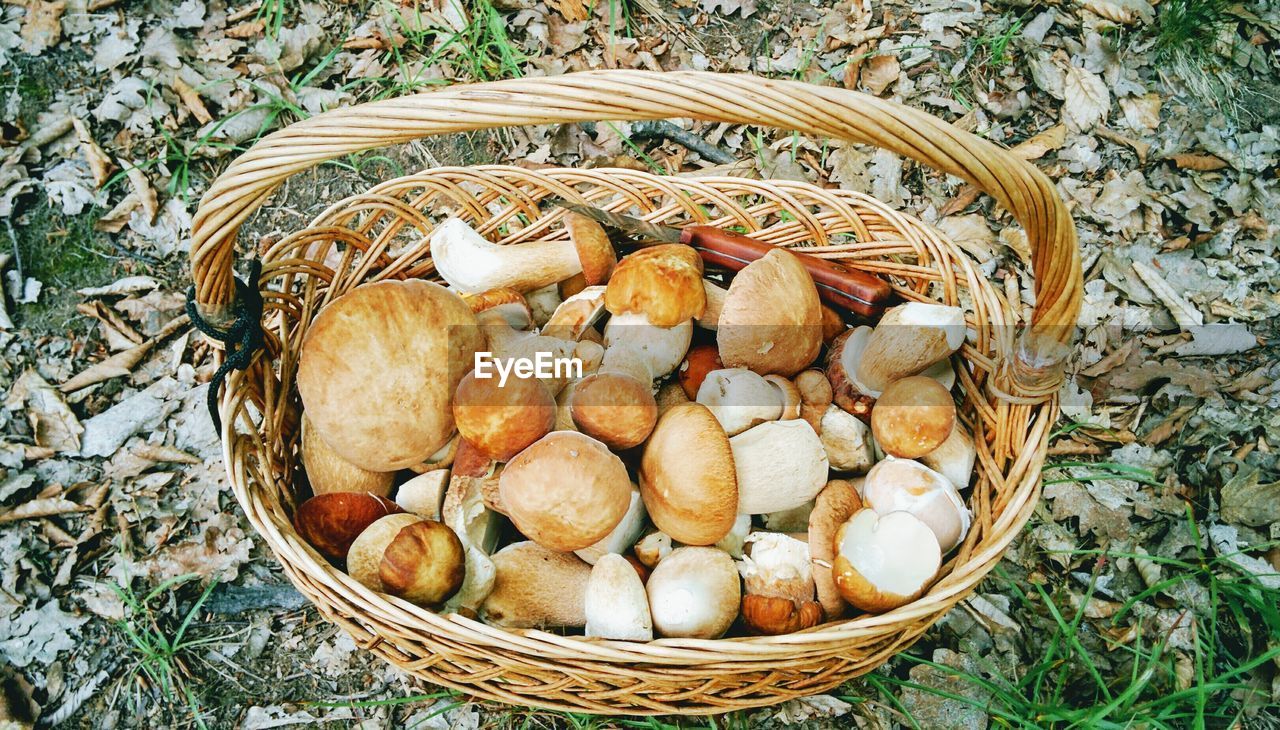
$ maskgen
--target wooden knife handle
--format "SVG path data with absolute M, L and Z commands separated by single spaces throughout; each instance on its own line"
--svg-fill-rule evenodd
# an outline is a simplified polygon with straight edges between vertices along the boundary
M 892 298 L 892 290 L 888 283 L 878 277 L 846 266 L 837 262 L 820 258 L 792 249 L 787 249 L 797 257 L 812 277 L 821 299 L 829 305 L 867 317 L 879 316 Z M 744 235 L 712 226 L 694 225 L 682 228 L 681 241 L 697 249 L 704 262 L 737 271 L 749 263 L 762 257 L 775 247 Z

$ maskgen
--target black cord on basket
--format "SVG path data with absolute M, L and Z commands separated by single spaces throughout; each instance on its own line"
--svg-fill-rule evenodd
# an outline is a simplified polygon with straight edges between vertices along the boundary
M 264 337 L 261 322 L 264 299 L 256 286 L 263 266 L 259 260 L 255 259 L 250 262 L 248 284 L 237 277 L 233 277 L 237 293 L 233 309 L 235 316 L 233 323 L 225 331 L 216 328 L 200 316 L 196 302 L 195 286 L 190 287 L 187 294 L 186 311 L 193 325 L 206 336 L 225 344 L 225 360 L 215 372 L 209 386 L 207 397 L 207 406 L 216 431 L 221 435 L 221 421 L 218 409 L 218 397 L 227 375 L 233 370 L 245 370 L 249 365 L 255 352 L 263 346 Z

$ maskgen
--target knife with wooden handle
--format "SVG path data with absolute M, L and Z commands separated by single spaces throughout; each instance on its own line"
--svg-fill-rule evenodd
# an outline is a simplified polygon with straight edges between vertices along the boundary
M 679 228 L 655 224 L 636 218 L 554 198 L 553 203 L 588 217 L 640 240 L 636 245 L 641 247 L 661 243 L 683 243 L 696 249 L 705 263 L 736 271 L 765 255 L 776 247 L 745 235 L 712 226 L 694 225 Z M 892 290 L 888 283 L 878 277 L 846 266 L 840 263 L 810 255 L 794 249 L 787 249 L 797 257 L 811 276 L 821 299 L 827 304 L 867 317 L 875 317 L 882 313 L 892 297 Z

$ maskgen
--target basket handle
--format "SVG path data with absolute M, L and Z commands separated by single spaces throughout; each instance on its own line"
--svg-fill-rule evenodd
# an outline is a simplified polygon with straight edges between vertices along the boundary
M 995 145 L 924 112 L 851 90 L 735 74 L 614 70 L 469 84 L 329 111 L 269 134 L 231 163 L 203 195 L 192 224 L 191 264 L 197 303 L 203 316 L 215 321 L 226 316 L 236 294 L 233 274 L 234 244 L 239 226 L 291 175 L 340 156 L 428 136 L 496 127 L 603 120 L 642 120 L 672 117 L 777 127 L 881 147 L 971 182 L 1016 216 L 1025 229 L 1033 254 L 1036 300 L 1032 323 L 1049 340 L 1068 342 L 1081 306 L 1082 280 L 1076 234 L 1070 215 L 1049 180 L 1036 168 Z

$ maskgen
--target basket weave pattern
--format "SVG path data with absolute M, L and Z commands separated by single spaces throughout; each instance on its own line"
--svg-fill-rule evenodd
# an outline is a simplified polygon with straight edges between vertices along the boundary
M 909 644 L 976 587 L 1035 509 L 1048 434 L 1058 412 L 1051 388 L 1028 386 L 1009 372 L 1015 326 L 1033 323 L 1068 330 L 1079 308 L 1079 262 L 1069 218 L 1043 176 L 1009 154 L 926 115 L 855 93 L 743 76 L 602 72 L 456 88 L 322 115 L 272 135 L 244 155 L 212 186 L 196 216 L 192 260 L 201 309 L 214 317 L 230 304 L 235 230 L 286 176 L 338 155 L 430 134 L 520 123 L 675 116 L 769 124 L 884 146 L 975 182 L 1011 209 L 1026 228 L 1034 253 L 1038 305 L 1028 317 L 977 270 L 963 251 L 923 224 L 859 193 L 795 182 L 719 177 L 666 177 L 629 170 L 528 170 L 512 167 L 439 168 L 392 180 L 332 205 L 307 227 L 261 251 L 266 349 L 248 370 L 231 375 L 221 401 L 225 458 L 235 496 L 294 584 L 330 619 L 354 635 L 358 644 L 429 681 L 502 702 L 588 712 L 645 714 L 722 712 L 823 692 L 879 665 Z M 503 245 L 561 236 L 561 210 L 539 203 L 551 195 L 672 225 L 699 223 L 734 227 L 772 245 L 795 246 L 889 278 L 903 299 L 963 305 L 978 336 L 956 355 L 962 421 L 975 433 L 978 455 L 976 484 L 968 495 L 974 526 L 925 597 L 892 612 L 826 624 L 799 634 L 715 640 L 665 639 L 647 643 L 602 641 L 535 631 L 507 631 L 456 615 L 440 615 L 365 588 L 329 564 L 295 534 L 290 522 L 294 493 L 300 407 L 293 381 L 305 329 L 320 307 L 363 281 L 435 276 L 425 236 L 447 215 L 457 215 Z

